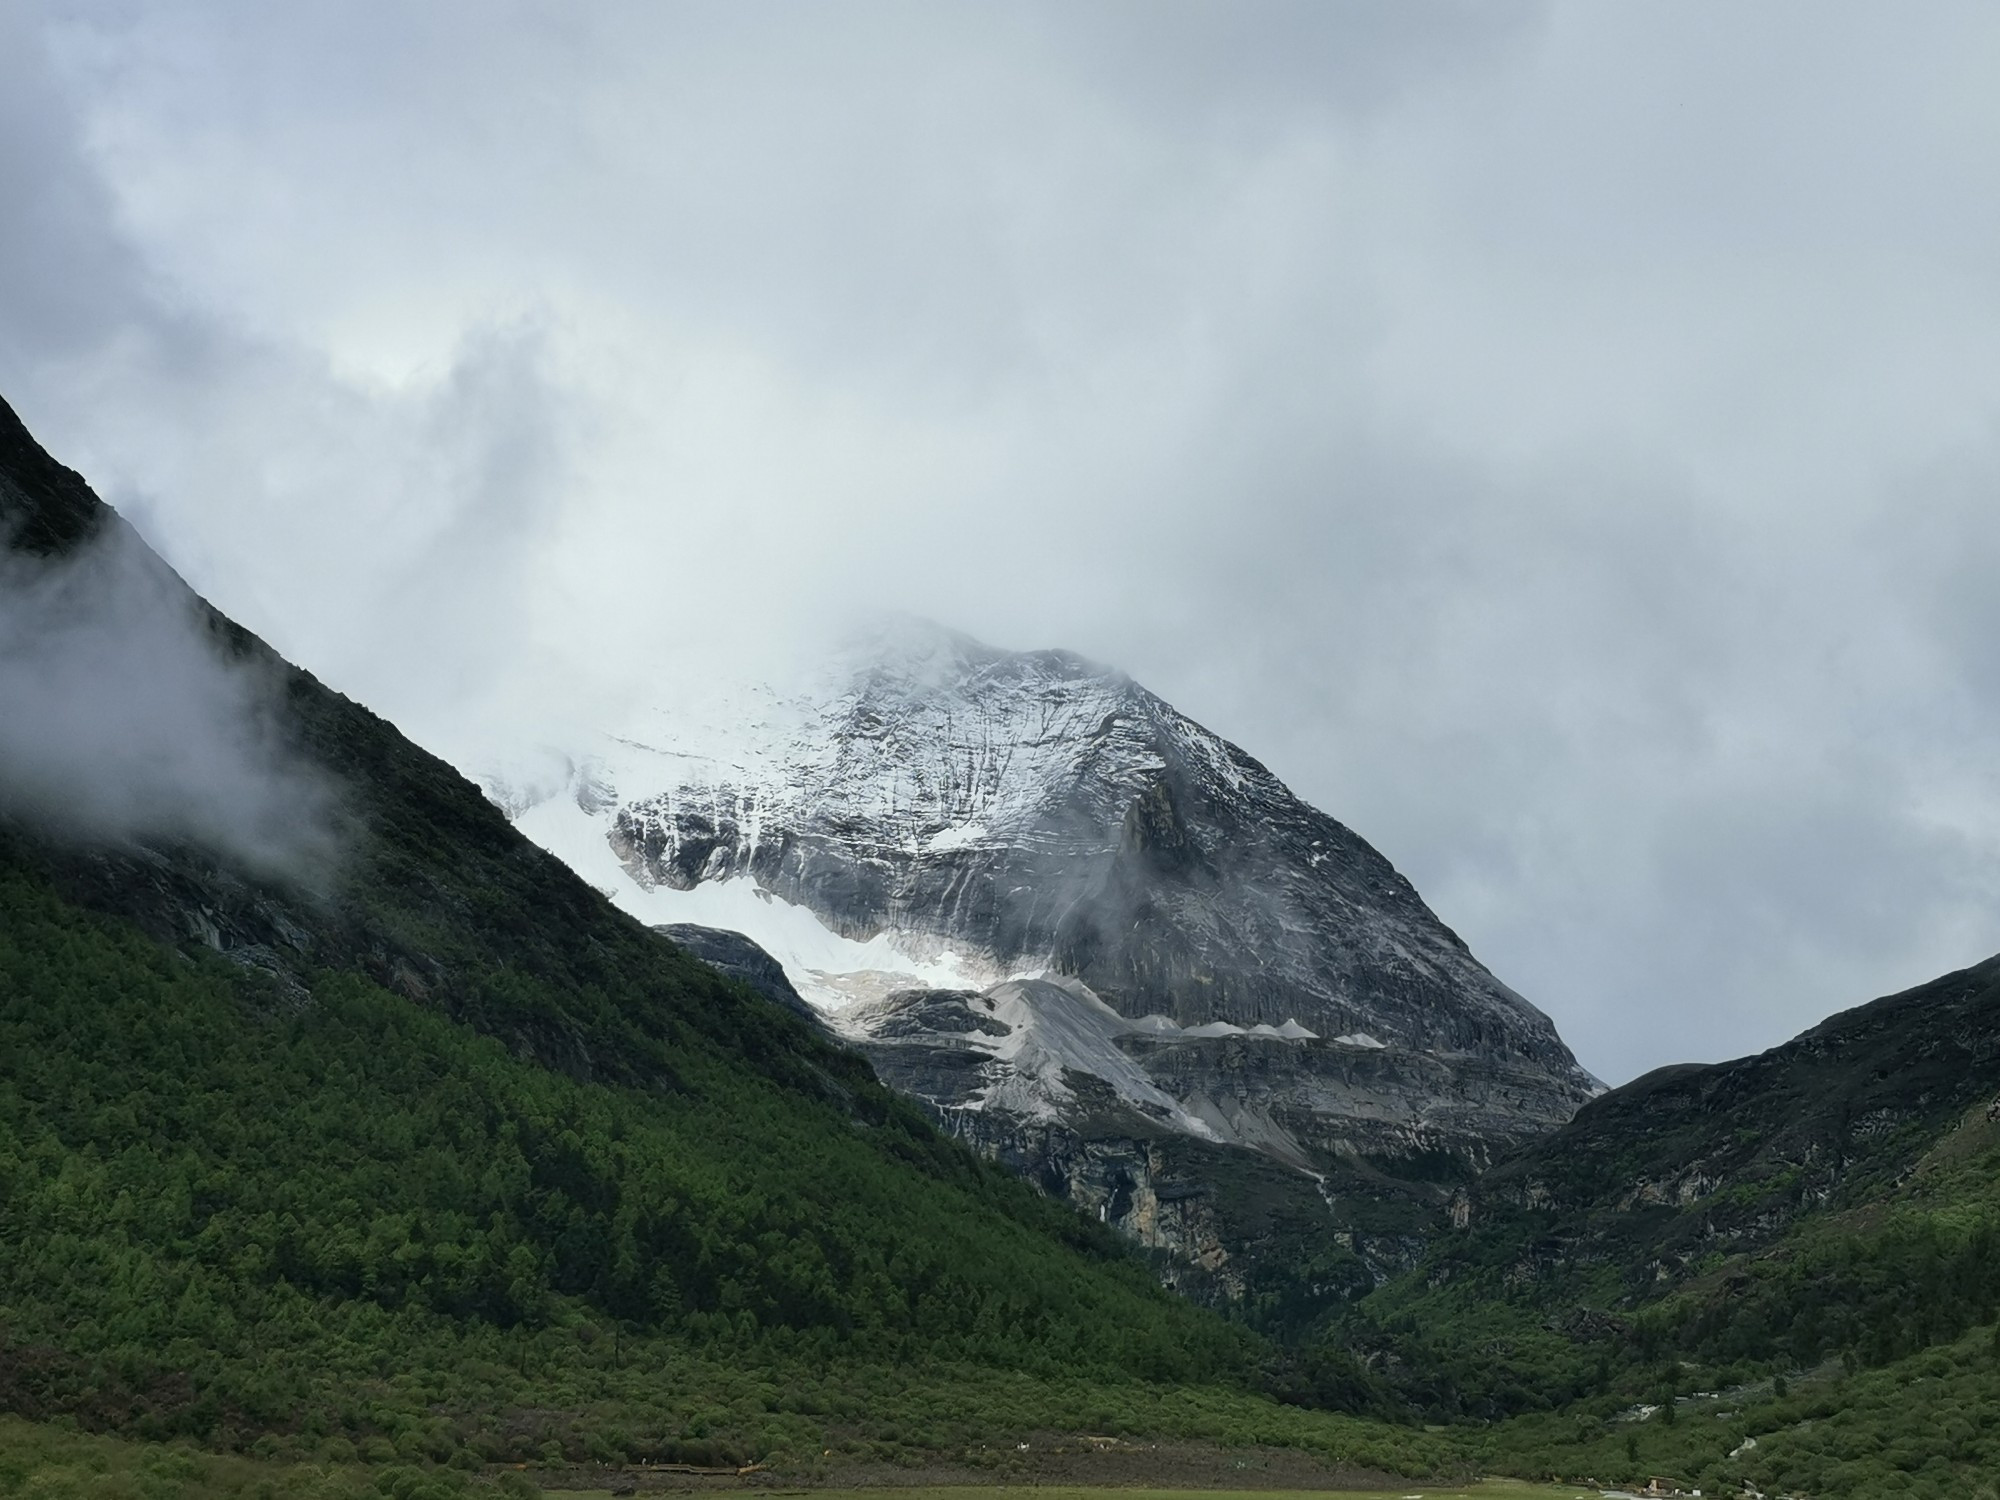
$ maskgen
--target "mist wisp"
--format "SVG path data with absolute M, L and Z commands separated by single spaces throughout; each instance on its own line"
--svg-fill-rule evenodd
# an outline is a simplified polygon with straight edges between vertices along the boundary
M 285 747 L 277 719 L 278 684 L 269 665 L 225 658 L 201 618 L 198 598 L 123 521 L 113 521 L 82 552 L 51 561 L 0 551 L 0 811 L 62 836 L 112 844 L 185 839 L 266 875 L 317 888 L 331 876 L 337 851 L 333 789 L 325 773 Z

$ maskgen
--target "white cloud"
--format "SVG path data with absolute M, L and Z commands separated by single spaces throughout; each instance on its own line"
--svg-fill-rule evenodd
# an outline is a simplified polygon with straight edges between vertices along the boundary
M 99 483 L 206 593 L 293 655 L 448 751 L 662 681 L 690 658 L 754 656 L 848 603 L 910 607 L 1011 645 L 1067 644 L 1121 665 L 1247 748 L 1385 849 L 1501 975 L 1549 1011 L 1603 1075 L 1768 1044 L 1837 1006 L 2000 948 L 2000 793 L 1982 767 L 1999 687 L 1984 589 L 2000 538 L 1986 522 L 2000 389 L 2000 112 L 1991 99 L 2000 27 L 1985 8 L 1473 6 L 1136 7 L 291 5 L 50 5 L 0 38 L 0 181 L 36 228 L 0 248 L 0 380 L 46 442 Z
M 282 685 L 263 665 L 229 657 L 206 627 L 194 598 L 127 527 L 113 524 L 75 554 L 54 562 L 0 555 L 0 782 L 0 809 L 38 824 L 112 842 L 161 837 L 190 839 L 311 887 L 322 885 L 337 859 L 336 793 L 323 774 L 290 751 L 276 716 Z

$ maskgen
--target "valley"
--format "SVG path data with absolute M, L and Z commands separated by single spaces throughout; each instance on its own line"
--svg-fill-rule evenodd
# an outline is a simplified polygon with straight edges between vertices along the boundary
M 1555 1494 L 1664 1477 L 1708 1494 L 1976 1496 L 2000 1468 L 2000 959 L 1840 1014 L 1756 1058 L 1667 1068 L 1610 1091 L 1586 1074 L 1544 1015 L 1488 971 L 1360 835 L 1295 798 L 1256 761 L 1117 673 L 1061 652 L 1006 653 L 924 626 L 844 658 L 824 689 L 672 748 L 666 720 L 534 786 L 466 777 L 209 606 L 0 406 L 0 529 L 17 598 L 9 650 L 55 673 L 74 639 L 97 653 L 60 684 L 106 715 L 145 685 L 222 721 L 217 763 L 46 755 L 0 801 L 0 1443 L 0 1494 L 529 1494 L 615 1473 L 758 1466 L 756 1485 L 1129 1482 L 1227 1491 L 1240 1462 L 1271 1489 L 1396 1480 L 1383 1494 Z M 144 779 L 145 799 L 108 797 L 109 775 Z

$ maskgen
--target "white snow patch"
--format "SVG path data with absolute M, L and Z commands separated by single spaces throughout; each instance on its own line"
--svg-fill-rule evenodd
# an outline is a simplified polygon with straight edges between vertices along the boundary
M 1184 1037 L 1197 1038 L 1215 1038 L 1244 1034 L 1244 1028 L 1226 1021 L 1215 1021 L 1181 1029 L 1180 1035 Z
M 978 954 L 954 950 L 933 940 L 907 944 L 886 932 L 862 942 L 830 930 L 812 910 L 778 899 L 747 878 L 704 882 L 688 890 L 640 885 L 614 853 L 609 842 L 611 818 L 607 809 L 589 813 L 572 796 L 548 795 L 514 817 L 520 832 L 559 858 L 621 908 L 648 925 L 689 923 L 741 932 L 773 956 L 805 1000 L 829 1014 L 901 988 L 981 988 L 1007 975 Z
M 1216 1036 L 1267 1036 L 1279 1042 L 1316 1042 L 1321 1035 L 1305 1029 L 1294 1015 L 1280 1027 L 1261 1020 L 1252 1026 L 1241 1026 L 1229 1020 L 1204 1020 L 1200 1026 L 1177 1026 L 1165 1016 L 1146 1016 L 1131 1026 L 1150 1036 L 1212 1038 Z
M 990 830 L 980 824 L 967 824 L 944 829 L 930 836 L 924 846 L 927 852 L 935 853 L 952 851 L 973 846 L 987 839 L 990 835 Z

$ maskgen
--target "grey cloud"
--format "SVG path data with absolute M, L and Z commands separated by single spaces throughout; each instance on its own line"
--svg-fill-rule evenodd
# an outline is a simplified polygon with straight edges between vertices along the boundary
M 1346 6 L 132 6 L 48 4 L 0 53 L 12 90 L 0 175 L 53 226 L 6 246 L 0 375 L 42 436 L 113 495 L 202 590 L 317 671 L 460 756 L 482 735 L 541 737 L 575 702 L 669 693 L 676 675 L 767 656 L 853 604 L 910 608 L 1007 645 L 1062 644 L 1125 667 L 1380 844 L 1504 978 L 1550 1012 L 1591 1068 L 1614 1079 L 1673 1057 L 1727 1055 L 2000 946 L 2000 787 L 1984 766 L 2000 709 L 1991 444 L 2000 391 L 2000 212 L 1974 187 L 2000 172 L 1992 89 L 2000 32 L 1986 7 Z
M 0 347 L 13 363 L 59 359 L 117 327 L 135 313 L 135 289 L 144 274 L 136 255 L 110 230 L 110 197 L 80 151 L 71 104 L 51 82 L 43 57 L 43 41 L 24 10 L 10 7 L 0 12 L 0 200 L 8 204 L 8 232 L 0 238 L 0 283 L 10 290 L 0 330 Z
M 324 775 L 287 750 L 277 716 L 279 684 L 253 665 L 228 661 L 203 624 L 194 598 L 127 527 L 113 524 L 76 556 L 53 562 L 0 553 L 0 811 L 96 840 L 188 839 L 310 888 L 324 888 L 338 859 L 335 791 Z
M 2000 939 L 2000 866 L 1991 815 L 1996 787 L 1961 775 L 1968 723 L 1942 733 L 1955 692 L 1942 658 L 1912 631 L 1908 609 L 1927 590 L 1885 578 L 1873 557 L 1804 514 L 1769 536 L 1716 519 L 1687 474 L 1636 479 L 1618 464 L 1577 459 L 1514 476 L 1429 454 L 1416 442 L 1375 450 L 1332 444 L 1295 473 L 1232 453 L 1223 464 L 1261 498 L 1199 538 L 1208 562 L 1153 560 L 1145 573 L 1202 579 L 1168 629 L 1111 627 L 1088 645 L 1156 682 L 1179 674 L 1181 706 L 1234 732 L 1298 788 L 1381 844 L 1497 971 L 1552 1012 L 1591 1067 L 1618 1079 L 1670 1058 L 1722 1056 L 1772 1044 L 1828 1012 L 1985 955 Z M 1981 598 L 1995 548 L 1983 528 L 1948 544 L 1965 565 L 1965 599 Z M 1956 794 L 1984 823 L 1949 827 L 1926 805 Z
M 51 54 L 95 55 L 107 36 L 156 34 L 145 11 L 90 6 L 46 30 L 60 42 L 52 50 L 18 10 L 0 19 L 0 52 L 0 181 L 28 211 L 0 249 L 9 276 L 0 331 L 0 378 L 39 438 L 92 482 L 210 600 L 339 687 L 368 682 L 374 707 L 435 732 L 456 713 L 474 715 L 493 676 L 532 657 L 530 583 L 522 569 L 543 539 L 539 517 L 560 488 L 571 406 L 545 377 L 543 340 L 532 315 L 515 310 L 461 329 L 439 363 L 396 385 L 343 374 L 323 350 L 255 327 L 254 311 L 217 305 L 140 249 L 103 168 L 104 147 L 56 79 Z M 227 40 L 221 33 L 161 49 L 187 67 Z M 322 32 L 344 25 L 331 11 L 318 17 Z
M 1053 32 L 1052 47 L 1095 81 L 1153 112 L 1172 129 L 1213 127 L 1216 115 L 1281 117 L 1297 113 L 1366 116 L 1419 87 L 1491 66 L 1499 53 L 1532 42 L 1544 12 L 1539 4 L 1482 5 L 1452 0 L 1366 0 L 1331 7 L 1306 0 L 1267 0 L 1252 13 L 1193 0 L 1161 4 L 1119 0 L 1115 3 L 1040 9 L 1036 18 Z
M 1983 763 L 1993 758 L 1983 753 L 2000 730 L 2000 591 L 1995 590 L 1994 560 L 2000 557 L 2000 415 L 1983 441 L 1967 444 L 1899 477 L 1891 490 L 1898 505 L 1871 526 L 1865 539 L 1883 555 L 1900 597 L 1907 600 L 1912 625 L 1935 650 L 1953 692 L 1940 705 L 1935 731 L 1946 741 L 1975 740 Z
M 365 607 L 370 625 L 353 630 L 344 668 L 366 681 L 397 684 L 380 699 L 384 710 L 442 742 L 462 744 L 495 730 L 480 718 L 494 710 L 484 695 L 494 683 L 540 668 L 529 605 L 534 595 L 533 565 L 555 522 L 575 420 L 567 396 L 547 378 L 540 335 L 532 325 L 478 330 L 458 352 L 449 375 L 424 402 L 411 445 L 425 462 L 420 502 L 430 510 L 428 536 L 381 560 L 381 578 Z M 519 714 L 518 701 L 500 712 Z

